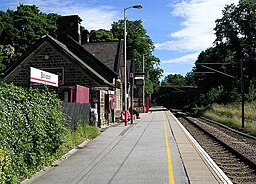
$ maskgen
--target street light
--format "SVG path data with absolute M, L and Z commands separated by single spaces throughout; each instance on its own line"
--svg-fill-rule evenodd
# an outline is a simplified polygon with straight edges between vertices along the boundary
M 142 5 L 135 5 L 133 6 L 129 6 L 131 7 L 124 8 L 124 79 L 125 89 L 124 87 L 125 96 L 124 109 L 126 112 L 127 108 L 127 95 L 126 97 L 127 93 L 127 70 L 126 72 L 127 64 L 127 60 L 126 62 L 127 58 L 126 43 L 127 30 L 126 32 L 126 10 L 131 9 L 129 8 L 141 9 L 142 7 Z

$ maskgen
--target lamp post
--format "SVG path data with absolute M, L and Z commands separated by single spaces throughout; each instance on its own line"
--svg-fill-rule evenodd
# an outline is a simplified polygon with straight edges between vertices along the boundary
M 142 111 L 144 114 L 145 110 L 145 74 L 144 77 L 143 81 L 144 81 L 143 85 L 143 89 L 142 94 L 143 92 L 142 97 L 142 101 L 143 99 L 142 104 L 143 106 Z M 145 70 L 144 66 L 145 68 L 144 64 L 145 66 L 145 62 L 144 59 L 145 61 L 144 55 L 143 53 L 143 62 L 142 71 L 144 74 Z
M 126 38 L 127 34 L 126 27 L 126 11 L 131 8 L 140 9 L 142 8 L 142 5 L 135 5 L 133 6 L 129 6 L 131 7 L 124 8 L 124 86 L 125 84 L 124 89 L 125 98 L 124 105 L 124 109 L 126 112 L 127 108 L 127 70 L 126 72 L 127 66 L 127 58 L 126 43 Z M 124 123 L 127 124 L 127 122 Z

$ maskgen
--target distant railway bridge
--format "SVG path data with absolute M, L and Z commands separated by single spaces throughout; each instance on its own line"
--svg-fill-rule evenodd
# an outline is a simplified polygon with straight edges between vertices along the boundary
M 169 86 L 161 86 L 158 92 L 152 95 L 152 102 L 156 104 L 154 105 L 162 105 L 168 107 L 175 107 L 188 106 L 193 103 L 194 99 L 196 95 L 199 95 L 197 86 L 179 86 L 171 85 Z

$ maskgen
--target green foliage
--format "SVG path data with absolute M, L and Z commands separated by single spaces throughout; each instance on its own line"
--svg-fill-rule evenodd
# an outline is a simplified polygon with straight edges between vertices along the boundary
M 199 73 L 201 74 L 195 75 L 194 74 L 193 79 L 194 85 L 196 85 L 202 89 L 202 93 L 206 94 L 207 92 L 213 88 L 216 88 L 221 85 L 228 91 L 232 91 L 233 87 L 237 85 L 235 79 L 227 76 L 228 75 L 233 76 L 238 79 L 240 76 L 239 68 L 236 68 L 240 66 L 236 64 L 235 65 L 234 58 L 230 50 L 229 50 L 223 45 L 217 45 L 219 46 L 209 48 L 205 51 L 201 52 L 196 61 L 196 68 L 191 72 Z M 206 73 L 208 72 L 213 72 L 211 73 Z M 209 68 L 204 68 L 207 67 Z
M 148 54 L 152 52 L 154 48 L 153 42 L 147 34 L 147 33 L 142 24 L 142 20 L 138 20 L 132 21 L 128 20 L 126 21 L 127 29 L 127 58 L 137 58 L 135 59 L 139 58 L 134 56 L 139 53 L 142 57 L 142 54 Z M 115 38 L 122 39 L 124 38 L 124 20 L 120 20 L 117 22 L 113 22 L 111 30 Z
M 15 51 L 14 47 L 13 47 L 10 45 L 0 45 L 0 72 L 4 70 L 6 67 L 6 65 L 10 64 L 10 62 L 11 58 L 15 55 Z
M 62 124 L 63 118 L 63 114 L 61 108 L 61 101 L 56 98 L 56 95 L 49 92 L 43 92 L 36 90 L 19 88 L 12 85 L 3 84 L 0 88 L 0 144 L 3 149 L 10 150 L 12 155 L 9 172 L 4 173 L 7 183 L 15 183 L 20 179 L 28 177 L 32 174 L 51 162 L 56 156 L 57 151 L 62 143 L 64 142 L 65 132 Z
M 99 129 L 93 126 L 91 126 L 87 124 L 80 123 L 78 122 L 74 130 L 72 132 L 70 129 L 66 129 L 66 134 L 65 132 L 66 138 L 65 136 L 65 141 L 61 146 L 59 150 L 59 155 L 61 155 L 71 149 L 75 148 L 81 143 L 86 140 L 90 140 L 95 138 L 100 134 Z
M 9 152 L 5 149 L 0 148 L 0 183 L 2 183 L 0 184 L 5 183 L 6 179 L 6 173 L 7 173 L 9 168 L 11 164 L 11 156 Z
M 185 84 L 185 85 L 192 86 L 196 86 L 196 83 L 194 73 L 191 71 L 192 72 L 188 72 L 184 78 Z
M 77 123 L 74 132 L 64 127 L 66 117 L 63 113 L 61 102 L 57 97 L 57 95 L 48 91 L 41 91 L 33 89 L 26 89 L 17 87 L 13 85 L 3 84 L 0 87 L 0 171 L 0 183 L 18 183 L 22 180 L 30 176 L 44 167 L 52 163 L 56 159 L 85 140 L 94 138 L 99 135 L 99 130 L 81 121 Z
M 246 101 L 249 102 L 256 102 L 256 89 L 255 85 L 251 82 L 249 89 L 248 95 L 247 93 L 246 95 L 245 98 L 246 96 Z
M 180 74 L 170 74 L 163 79 L 165 80 L 163 80 L 161 85 L 165 86 L 172 85 L 181 86 L 185 85 L 185 78 Z
M 234 103 L 242 101 L 241 100 L 241 95 L 240 91 L 236 88 L 234 88 L 231 92 L 227 94 L 228 96 L 228 102 L 234 102 Z
M 212 104 L 217 103 L 224 103 L 228 100 L 224 99 L 226 98 L 226 91 L 225 91 L 223 86 L 219 86 L 216 88 L 214 88 L 211 90 L 206 94 L 201 94 L 197 103 L 197 105 L 202 106 L 208 107 L 209 106 Z
M 0 46 L 0 72 L 4 70 L 5 69 L 5 65 L 3 63 L 4 58 L 2 50 L 2 46 Z
M 225 95 L 224 88 L 223 86 L 219 86 L 216 88 L 214 88 L 208 92 L 207 96 L 208 102 L 209 104 L 218 103 L 222 103 L 224 99 L 223 98 Z
M 49 14 L 42 13 L 37 6 L 33 5 L 26 5 L 20 4 L 15 11 L 11 10 L 7 10 L 6 12 L 0 11 L 0 45 L 10 45 L 15 48 L 15 52 L 13 60 L 17 59 L 17 57 L 23 54 L 28 48 L 30 46 L 36 42 L 40 38 L 45 34 L 49 34 L 56 37 L 56 21 L 59 15 L 53 13 Z
M 237 103 L 232 103 L 234 104 L 229 104 L 225 105 L 215 104 L 211 105 L 210 109 L 205 112 L 204 116 L 208 118 L 224 124 L 237 129 L 241 129 L 242 124 L 241 123 L 241 104 Z M 245 131 L 250 134 L 255 136 L 256 134 L 256 115 L 255 111 L 256 107 L 255 101 L 254 103 L 245 103 Z
M 255 81 L 256 77 L 256 36 L 256 0 L 240 0 L 237 5 L 234 4 L 226 5 L 222 13 L 222 18 L 216 20 L 215 32 L 216 38 L 214 47 L 211 47 L 200 53 L 199 57 L 196 61 L 196 66 L 191 73 L 197 75 L 188 75 L 186 81 L 198 87 L 200 96 L 206 98 L 205 101 L 208 100 L 207 94 L 212 88 L 216 88 L 219 86 L 223 86 L 226 93 L 225 100 L 231 102 L 240 101 L 239 94 L 240 84 L 241 70 L 239 62 L 243 60 L 244 80 L 246 96 L 246 101 L 255 101 L 255 88 L 250 85 L 250 81 Z M 204 72 L 214 72 L 210 74 Z M 195 74 L 200 72 L 202 75 Z M 211 69 L 204 67 L 205 66 L 210 67 Z
M 136 72 L 142 72 L 143 64 L 143 57 L 144 59 L 144 63 L 146 75 L 145 86 L 145 91 L 146 95 L 150 95 L 159 88 L 160 84 L 160 78 L 163 72 L 162 68 L 159 68 L 160 60 L 159 58 L 155 57 L 152 53 L 154 49 L 154 45 L 143 26 L 141 20 L 137 20 L 133 21 L 127 20 L 127 59 L 130 60 L 134 59 L 136 62 L 135 64 L 136 68 Z M 124 39 L 124 20 L 120 20 L 117 22 L 113 22 L 111 30 L 115 38 L 120 39 Z
M 109 30 L 100 29 L 98 30 L 92 30 L 90 33 L 90 41 L 93 42 L 109 41 L 115 41 L 118 39 L 115 39 L 112 33 L 113 32 L 107 31 Z

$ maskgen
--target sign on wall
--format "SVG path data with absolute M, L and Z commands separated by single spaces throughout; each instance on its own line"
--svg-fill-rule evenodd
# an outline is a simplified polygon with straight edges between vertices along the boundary
M 58 75 L 48 72 L 38 69 L 31 67 L 30 68 L 30 82 L 34 82 L 36 83 L 49 85 L 58 87 Z
M 58 75 L 58 85 L 63 85 L 64 83 L 64 68 L 62 67 L 54 67 L 50 68 L 43 68 L 41 69 L 51 73 Z

